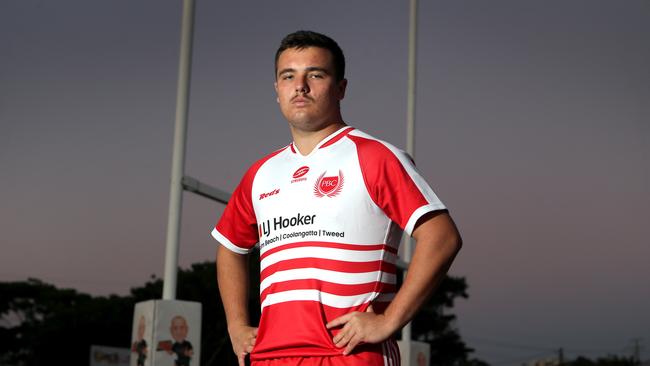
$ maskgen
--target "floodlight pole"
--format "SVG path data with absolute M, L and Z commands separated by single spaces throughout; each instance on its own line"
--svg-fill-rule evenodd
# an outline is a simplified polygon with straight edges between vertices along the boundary
M 169 208 L 164 275 L 163 300 L 174 300 L 176 296 L 178 259 L 182 203 L 183 183 L 185 156 L 185 149 L 189 100 L 189 91 L 191 71 L 191 63 L 194 19 L 194 0 L 183 0 L 183 7 L 182 26 L 176 109 L 172 164 Z
M 408 48 L 408 80 L 407 103 L 407 126 L 406 130 L 407 144 L 407 153 L 415 160 L 415 112 L 416 90 L 416 67 L 417 25 L 417 0 L 410 0 L 410 7 L 409 37 Z M 404 261 L 407 265 L 411 263 L 413 246 L 413 239 L 405 234 L 404 246 Z M 402 340 L 409 348 L 412 337 L 411 330 L 411 321 L 402 328 Z M 403 281 L 406 279 L 407 271 L 403 270 Z

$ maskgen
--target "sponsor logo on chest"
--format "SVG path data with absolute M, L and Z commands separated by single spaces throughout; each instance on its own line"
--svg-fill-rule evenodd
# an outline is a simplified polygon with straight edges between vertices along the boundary
M 308 173 L 310 169 L 308 166 L 302 166 L 295 171 L 292 176 L 291 183 L 295 183 L 305 181 L 308 179 L 304 176 Z
M 314 224 L 316 215 L 315 214 L 309 215 L 304 215 L 299 213 L 293 217 L 286 217 L 280 216 L 265 220 L 259 226 L 259 237 L 270 236 L 272 232 L 280 230 L 297 226 L 311 225 Z

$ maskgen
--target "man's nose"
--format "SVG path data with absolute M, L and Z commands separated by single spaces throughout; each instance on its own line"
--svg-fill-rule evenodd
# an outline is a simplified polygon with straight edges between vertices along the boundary
M 300 78 L 296 78 L 296 80 L 295 89 L 296 93 L 306 94 L 310 91 L 308 83 L 306 77 L 298 77 Z

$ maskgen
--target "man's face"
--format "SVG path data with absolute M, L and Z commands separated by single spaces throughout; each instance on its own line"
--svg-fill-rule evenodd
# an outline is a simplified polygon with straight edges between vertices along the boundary
M 325 49 L 317 47 L 309 47 L 302 49 L 291 48 L 282 52 L 278 58 L 275 87 L 277 94 L 277 100 L 284 116 L 294 129 L 306 131 L 317 131 L 340 119 L 339 102 L 343 99 L 347 82 L 346 80 L 337 81 L 331 53 Z
M 142 315 L 139 320 L 137 334 L 139 339 L 142 339 L 144 335 L 145 330 L 145 326 L 146 322 L 145 323 L 145 319 Z
M 170 332 L 173 339 L 177 342 L 182 342 L 187 336 L 188 331 L 188 327 L 186 321 L 182 318 L 174 318 L 171 323 Z

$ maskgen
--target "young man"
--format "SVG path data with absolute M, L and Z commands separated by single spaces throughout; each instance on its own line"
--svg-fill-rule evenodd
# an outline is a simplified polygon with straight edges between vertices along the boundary
M 276 54 L 276 92 L 281 111 L 288 122 L 294 143 L 274 152 L 252 165 L 242 179 L 212 234 L 224 246 L 217 251 L 218 283 L 226 314 L 231 341 L 241 366 L 250 352 L 252 365 L 399 365 L 399 352 L 392 335 L 411 319 L 445 274 L 460 247 L 460 237 L 444 206 L 415 169 L 408 156 L 393 146 L 346 125 L 341 116 L 340 107 L 347 86 L 343 53 L 334 40 L 316 32 L 300 31 L 286 36 Z M 248 284 L 246 255 L 258 242 L 260 247 L 260 292 L 262 311 L 259 329 L 249 323 L 247 306 Z M 413 236 L 417 244 L 406 280 L 398 292 L 395 284 L 397 252 L 402 230 Z

